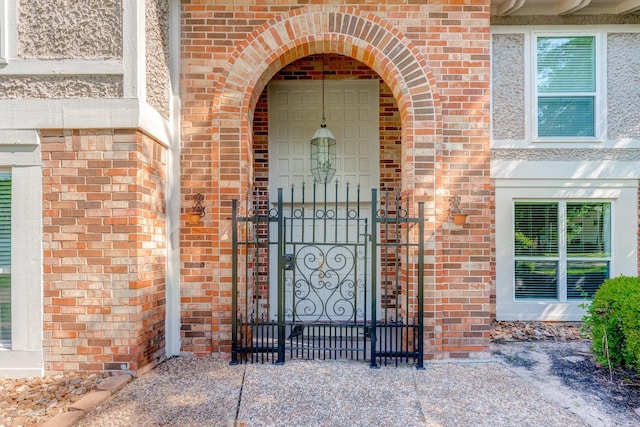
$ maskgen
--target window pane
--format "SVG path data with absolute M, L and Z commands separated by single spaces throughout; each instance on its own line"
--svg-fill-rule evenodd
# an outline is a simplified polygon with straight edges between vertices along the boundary
M 538 136 L 543 137 L 553 136 L 584 137 L 595 136 L 595 128 L 594 119 L 595 115 L 594 102 L 594 97 L 539 97 L 538 102 Z
M 0 275 L 0 348 L 6 348 L 10 347 L 11 337 L 11 281 L 9 275 Z
M 595 92 L 596 88 L 595 79 L 595 37 L 540 37 L 537 41 L 537 84 L 539 93 L 588 92 Z
M 11 338 L 11 276 L 9 275 L 11 264 L 11 176 L 7 174 L 0 174 L 0 348 L 10 348 Z
M 11 180 L 11 176 L 7 174 L 0 174 L 0 274 L 4 268 L 6 274 L 11 264 Z
M 567 295 L 568 299 L 576 299 L 591 298 L 605 280 L 609 278 L 609 262 L 605 261 L 569 261 L 567 264 Z
M 553 299 L 557 299 L 558 294 L 557 289 L 557 262 L 547 261 L 515 261 L 515 295 L 516 299 L 532 299 L 536 298 Z
M 515 216 L 514 221 L 515 226 L 514 235 L 515 256 L 558 256 L 558 203 L 516 203 L 514 206 L 514 212 Z
M 610 217 L 610 203 L 567 203 L 567 256 L 588 257 L 610 257 L 611 224 Z

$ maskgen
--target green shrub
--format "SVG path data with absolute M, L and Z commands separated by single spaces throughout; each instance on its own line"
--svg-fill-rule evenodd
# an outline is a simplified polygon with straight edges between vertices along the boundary
M 591 335 L 593 352 L 597 361 L 611 368 L 620 367 L 629 367 L 640 373 L 640 278 L 622 276 L 606 280 L 595 294 L 592 302 L 587 308 L 587 313 L 584 318 L 585 329 Z

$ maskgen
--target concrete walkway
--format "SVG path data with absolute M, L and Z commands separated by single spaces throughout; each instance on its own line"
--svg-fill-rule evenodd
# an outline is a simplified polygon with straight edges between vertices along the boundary
M 266 365 L 229 366 L 227 361 L 206 358 L 178 357 L 170 360 L 149 373 L 131 382 L 79 421 L 78 426 L 367 426 L 582 426 L 590 425 L 562 405 L 548 400 L 540 389 L 516 375 L 504 364 L 497 362 L 430 364 L 422 372 L 410 367 L 370 369 L 365 362 L 335 361 L 291 361 L 282 366 Z

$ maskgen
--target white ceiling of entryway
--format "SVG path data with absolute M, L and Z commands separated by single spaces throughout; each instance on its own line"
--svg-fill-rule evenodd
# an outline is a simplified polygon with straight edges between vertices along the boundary
M 557 15 L 580 14 L 619 14 L 640 13 L 640 0 L 492 0 L 491 5 L 492 15 L 504 16 L 505 15 Z

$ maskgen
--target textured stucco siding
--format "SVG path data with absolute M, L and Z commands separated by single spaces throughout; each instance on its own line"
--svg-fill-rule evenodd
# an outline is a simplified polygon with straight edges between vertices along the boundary
M 513 161 L 583 161 L 587 162 L 608 161 L 631 162 L 636 162 L 640 161 L 640 150 L 630 149 L 599 149 L 585 148 L 573 149 L 551 148 L 548 149 L 540 148 L 534 149 L 496 149 L 492 150 L 491 155 L 492 160 Z
M 493 64 L 492 71 L 493 121 L 493 138 L 498 139 L 525 139 L 525 108 L 524 55 L 525 42 L 523 34 L 495 34 L 492 38 L 493 42 L 492 53 Z
M 66 77 L 48 76 L 7 76 L 0 79 L 0 98 L 6 99 L 61 98 L 115 98 L 123 96 L 123 83 L 121 77 L 111 76 L 87 76 L 83 77 L 73 76 Z
M 640 33 L 610 33 L 607 39 L 607 74 L 608 78 L 607 87 L 608 98 L 607 103 L 608 117 L 607 115 L 608 129 L 607 133 L 609 139 L 631 138 L 640 138 L 640 116 L 637 109 L 640 96 Z
M 169 5 L 168 0 L 146 0 L 145 25 L 146 47 L 146 84 L 147 102 L 159 112 L 165 118 L 169 119 L 170 86 L 168 37 L 169 27 Z
M 18 41 L 18 57 L 23 58 L 54 59 L 110 59 L 122 57 L 122 0 L 20 0 L 17 19 Z

